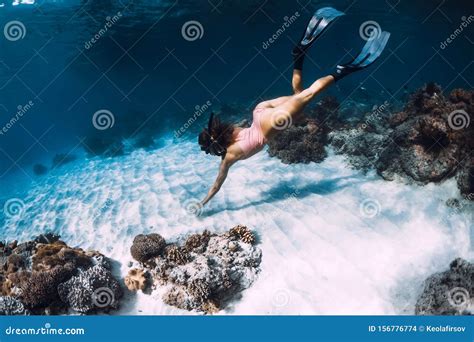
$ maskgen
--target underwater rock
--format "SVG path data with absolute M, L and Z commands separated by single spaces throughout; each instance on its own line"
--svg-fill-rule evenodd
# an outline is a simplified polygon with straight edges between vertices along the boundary
M 268 152 L 271 157 L 278 157 L 284 164 L 300 163 L 321 162 L 327 155 L 324 148 L 325 138 L 325 134 L 321 128 L 317 125 L 316 121 L 310 119 L 306 119 L 303 125 L 299 124 L 295 124 L 287 128 L 280 132 L 277 137 L 268 141 Z
M 155 289 L 159 285 L 164 287 L 163 301 L 167 304 L 186 310 L 193 310 L 208 313 L 214 313 L 220 310 L 239 293 L 251 285 L 259 272 L 259 266 L 261 262 L 262 252 L 258 247 L 254 246 L 255 238 L 253 234 L 247 227 L 239 225 L 220 235 L 212 234 L 207 230 L 200 234 L 192 234 L 180 243 L 173 243 L 166 246 L 150 265 L 142 265 L 141 272 L 150 272 Z
M 306 117 L 296 122 L 292 122 L 290 126 L 279 132 L 278 136 L 268 141 L 268 151 L 270 156 L 280 158 L 284 164 L 300 163 L 321 162 L 326 158 L 327 154 L 324 147 L 327 142 L 327 133 L 343 127 L 342 115 L 340 111 L 340 105 L 335 97 L 327 96 L 318 102 L 318 105 L 304 113 Z
M 119 304 L 119 299 L 123 296 L 123 292 L 118 282 L 107 268 L 102 265 L 98 264 L 84 271 L 79 272 L 79 275 L 73 277 L 67 281 L 60 284 L 57 289 L 61 300 L 74 310 L 81 313 L 90 313 L 91 311 L 117 309 Z
M 462 167 L 460 167 L 459 171 L 456 176 L 457 183 L 460 190 L 463 195 L 470 200 L 474 200 L 474 157 L 473 156 L 466 158 Z
M 393 180 L 398 177 L 421 184 L 432 182 L 439 182 L 455 176 L 462 194 L 472 200 L 471 195 L 474 191 L 472 150 L 474 146 L 474 125 L 470 124 L 470 118 L 474 109 L 474 92 L 455 88 L 448 97 L 444 96 L 440 87 L 434 83 L 429 83 L 411 95 L 404 109 L 393 114 L 388 118 L 379 115 L 379 110 L 375 112 L 379 118 L 374 121 L 374 111 L 366 114 L 355 127 L 346 127 L 328 133 L 328 140 L 336 153 L 345 154 L 352 167 L 366 171 L 374 168 L 385 180 Z
M 12 297 L 7 296 L 1 297 L 0 295 L 0 316 L 9 315 L 29 315 L 30 313 L 25 307 L 21 301 Z
M 340 130 L 329 133 L 328 139 L 337 154 L 345 154 L 349 163 L 355 168 L 367 171 L 374 168 L 379 156 L 389 143 L 384 134 L 370 132 L 361 128 Z
M 463 119 L 468 120 L 469 112 L 457 112 L 461 107 L 471 111 L 474 105 L 473 96 L 474 92 L 470 92 L 459 89 L 453 90 L 449 98 L 445 98 L 440 88 L 435 83 L 430 83 L 416 92 L 412 95 L 404 110 L 404 120 L 399 120 L 400 113 L 396 114 L 390 123 L 393 130 L 387 138 L 393 142 L 381 155 L 376 167 L 380 175 L 387 179 L 392 179 L 395 174 L 408 177 L 420 183 L 437 182 L 456 175 L 459 168 L 459 163 L 464 161 L 469 155 L 474 145 L 474 130 L 466 122 L 464 127 L 456 127 L 456 115 L 461 115 Z M 459 175 L 458 182 L 464 193 L 469 192 L 469 177 Z
M 474 264 L 460 258 L 458 258 L 451 263 L 448 271 L 437 273 L 429 277 L 425 282 L 424 288 L 416 303 L 415 310 L 415 314 L 420 315 L 469 315 L 474 313 Z
M 9 277 L 12 281 L 14 285 L 20 289 L 20 293 L 19 298 L 27 307 L 32 309 L 39 308 L 54 307 L 55 309 L 62 306 L 62 303 L 60 302 L 57 289 L 60 284 L 65 281 L 73 275 L 73 269 L 59 266 L 49 271 L 43 272 L 32 272 L 24 271 L 15 274 Z
M 154 234 L 144 235 L 140 234 L 135 237 L 132 245 L 130 250 L 133 258 L 138 261 L 144 263 L 160 254 L 166 245 L 165 239 L 158 234 Z
M 0 269 L 0 292 L 1 298 L 12 298 L 22 304 L 27 311 L 36 314 L 64 314 L 70 309 L 80 312 L 90 312 L 82 306 L 75 303 L 87 301 L 84 283 L 80 283 L 76 280 L 78 276 L 82 279 L 91 273 L 88 280 L 93 291 L 102 285 L 107 286 L 115 290 L 114 294 L 116 299 L 120 299 L 120 292 L 114 288 L 118 283 L 111 275 L 109 262 L 103 255 L 95 251 L 85 251 L 79 248 L 71 248 L 56 235 L 52 234 L 43 234 L 30 241 L 19 244 L 15 241 L 8 243 L 0 243 L 0 261 L 3 265 Z M 116 308 L 116 302 L 109 306 Z M 100 307 L 106 311 L 109 307 Z M 97 271 L 98 266 L 104 270 Z M 77 298 L 84 295 L 84 299 Z M 77 296 L 71 295 L 72 291 Z

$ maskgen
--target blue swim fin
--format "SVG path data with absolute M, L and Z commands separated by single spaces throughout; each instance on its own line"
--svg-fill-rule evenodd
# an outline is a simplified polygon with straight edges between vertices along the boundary
M 324 31 L 329 25 L 332 22 L 338 17 L 346 14 L 342 12 L 330 7 L 325 7 L 317 10 L 313 16 L 308 23 L 306 29 L 297 45 L 293 49 L 292 53 L 295 65 L 295 69 L 301 70 L 303 65 L 304 56 L 307 50 L 314 42 Z
M 332 22 L 338 17 L 346 14 L 331 7 L 325 7 L 317 10 L 313 16 L 310 20 L 308 24 L 305 32 L 299 43 L 300 47 L 307 49 L 323 32 L 328 26 Z
M 373 63 L 379 58 L 385 47 L 388 41 L 390 36 L 389 32 L 384 31 L 374 38 L 368 40 L 361 51 L 353 60 L 348 63 L 341 65 L 337 65 L 336 71 L 332 75 L 335 79 L 337 81 L 351 73 L 365 68 Z

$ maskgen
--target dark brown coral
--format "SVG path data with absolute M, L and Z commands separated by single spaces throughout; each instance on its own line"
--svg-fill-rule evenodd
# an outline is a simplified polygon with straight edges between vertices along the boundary
M 166 247 L 165 252 L 165 256 L 168 261 L 179 265 L 183 265 L 187 263 L 189 258 L 189 256 L 186 250 L 186 249 L 180 247 L 175 245 L 171 245 Z
M 133 243 L 130 250 L 133 258 L 138 261 L 144 263 L 151 259 L 156 257 L 160 255 L 166 245 L 165 239 L 158 234 L 154 234 L 144 235 L 140 234 L 135 237 Z
M 438 182 L 456 175 L 461 193 L 467 195 L 473 191 L 472 172 L 472 160 L 470 156 L 474 147 L 474 126 L 470 122 L 474 107 L 474 91 L 455 89 L 446 98 L 438 85 L 430 83 L 420 89 L 413 94 L 402 112 L 395 113 L 390 120 L 390 125 L 394 130 L 387 135 L 392 143 L 383 150 L 375 166 L 379 173 L 386 179 L 393 179 L 393 174 L 406 175 L 420 183 Z
M 55 305 L 60 302 L 59 296 L 57 290 L 58 285 L 73 276 L 73 269 L 58 266 L 51 270 L 44 272 L 29 272 L 23 273 L 18 277 L 14 277 L 16 287 L 17 286 L 21 289 L 21 293 L 20 297 L 23 303 L 28 307 L 34 309 L 34 308 L 45 307 Z
M 200 233 L 190 235 L 186 240 L 184 246 L 187 251 L 191 251 L 199 249 L 200 250 L 205 249 L 209 240 L 211 236 L 210 232 L 206 229 L 203 233 L 199 234 Z
M 252 232 L 248 227 L 242 225 L 238 225 L 230 229 L 229 234 L 236 237 L 240 239 L 244 242 L 247 243 L 252 244 L 255 242 L 255 238 L 253 233 Z
M 71 264 L 72 269 L 78 267 L 87 268 L 92 266 L 91 256 L 81 249 L 71 248 L 62 241 L 56 241 L 50 244 L 38 244 L 36 248 L 36 252 L 33 258 L 33 270 L 38 271 L 46 271 L 60 265 Z
M 3 264 L 0 270 L 0 290 L 2 296 L 9 296 L 20 301 L 32 314 L 58 314 L 65 313 L 70 305 L 61 300 L 58 289 L 63 284 L 78 274 L 82 274 L 93 267 L 103 267 L 105 272 L 109 272 L 110 265 L 103 255 L 94 251 L 85 251 L 79 248 L 72 248 L 68 246 L 64 242 L 59 240 L 59 236 L 51 234 L 37 236 L 36 239 L 19 244 L 15 242 L 9 244 L 1 243 L 0 247 L 2 254 L 1 259 Z M 80 285 L 73 289 L 78 290 L 84 286 Z

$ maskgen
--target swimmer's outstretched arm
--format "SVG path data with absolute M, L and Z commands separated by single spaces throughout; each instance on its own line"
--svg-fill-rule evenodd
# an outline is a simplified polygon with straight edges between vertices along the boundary
M 211 200 L 220 189 L 226 178 L 228 174 L 229 169 L 233 164 L 236 160 L 226 158 L 222 160 L 222 161 L 219 168 L 219 172 L 217 177 L 214 183 L 210 189 L 206 197 L 202 200 L 201 205 L 205 206 L 204 205 Z

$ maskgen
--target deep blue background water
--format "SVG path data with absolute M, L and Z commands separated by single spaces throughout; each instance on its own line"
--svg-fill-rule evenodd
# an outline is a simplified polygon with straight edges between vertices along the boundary
M 11 6 L 9 0 L 0 9 L 0 29 L 13 20 L 21 21 L 26 30 L 24 38 L 13 42 L 0 35 L 0 128 L 15 115 L 17 106 L 33 101 L 34 105 L 8 132 L 0 137 L 0 194 L 13 191 L 21 182 L 35 180 L 32 165 L 41 163 L 48 167 L 57 153 L 80 155 L 85 150 L 94 149 L 129 137 L 141 139 L 139 146 L 150 146 L 150 140 L 178 129 L 192 114 L 197 106 L 210 101 L 214 110 L 228 105 L 240 108 L 237 116 L 248 117 L 253 105 L 260 100 L 290 94 L 291 64 L 290 51 L 315 9 L 324 6 L 333 6 L 347 13 L 316 44 L 305 64 L 305 78 L 308 82 L 331 71 L 337 62 L 356 53 L 364 43 L 359 34 L 360 24 L 368 20 L 375 20 L 382 28 L 393 33 L 387 49 L 378 65 L 345 80 L 329 91 L 341 101 L 371 101 L 378 103 L 403 100 L 409 92 L 429 81 L 434 80 L 448 90 L 457 87 L 472 88 L 474 24 L 469 25 L 446 49 L 440 49 L 440 43 L 447 39 L 473 11 L 472 2 L 467 0 L 432 1 L 380 0 L 332 1 L 221 1 L 217 0 L 159 1 L 155 0 L 47 1 Z M 98 131 L 92 124 L 92 114 L 101 109 L 111 110 L 115 118 L 115 125 L 107 131 Z M 180 28 L 189 20 L 199 20 L 204 30 L 202 38 L 194 41 L 184 40 Z M 119 21 L 88 50 L 84 45 L 118 12 L 123 13 Z M 264 50 L 263 45 L 296 11 L 301 15 L 274 43 Z M 194 133 L 207 121 L 207 115 L 203 115 L 190 131 Z

